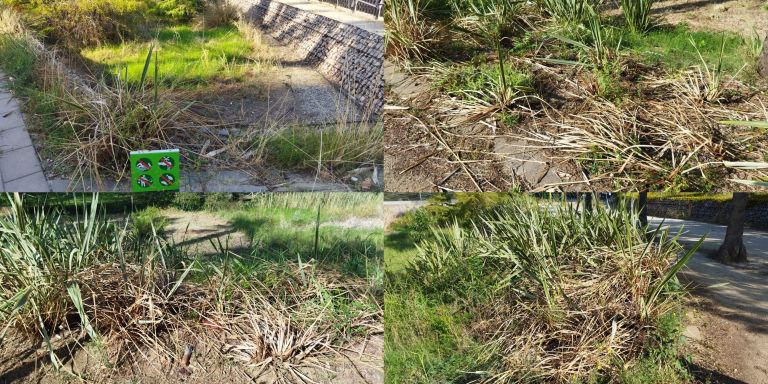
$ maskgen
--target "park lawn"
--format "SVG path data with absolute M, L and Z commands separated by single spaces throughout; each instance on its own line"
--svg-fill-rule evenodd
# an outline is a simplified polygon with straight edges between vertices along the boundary
M 370 194 L 352 195 L 340 193 L 304 195 L 300 193 L 285 196 L 265 196 L 257 200 L 216 210 L 215 214 L 229 221 L 234 228 L 247 235 L 254 245 L 251 256 L 258 258 L 281 261 L 297 261 L 297 255 L 302 255 L 303 261 L 313 258 L 322 264 L 326 264 L 349 276 L 366 277 L 374 284 L 380 284 L 383 271 L 383 228 L 375 225 L 382 198 L 382 194 Z M 351 226 L 343 222 L 350 219 L 373 221 L 371 226 Z M 318 203 L 320 207 L 318 216 Z
M 137 83 L 141 81 L 150 48 L 156 53 L 156 62 L 151 62 L 145 77 L 147 82 L 153 83 L 155 78 L 155 70 L 157 66 L 157 78 L 160 83 L 167 85 L 191 86 L 208 83 L 218 80 L 239 81 L 243 80 L 249 69 L 254 63 L 252 44 L 233 26 L 220 27 L 209 29 L 195 29 L 186 25 L 177 25 L 159 29 L 155 34 L 155 39 L 151 41 L 127 41 L 121 44 L 102 45 L 83 49 L 81 54 L 96 65 L 104 66 L 107 72 L 116 77 L 127 79 L 127 83 Z
M 385 249 L 385 269 L 389 272 L 401 272 L 408 264 L 412 260 L 417 257 L 417 249 L 412 240 L 410 240 L 407 231 L 394 231 L 385 235 L 384 243 Z

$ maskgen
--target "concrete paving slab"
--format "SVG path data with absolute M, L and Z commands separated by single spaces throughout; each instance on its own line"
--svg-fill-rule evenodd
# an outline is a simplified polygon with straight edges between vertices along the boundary
M 25 177 L 43 171 L 38 160 L 34 147 L 30 146 L 6 152 L 2 152 L 2 157 L 0 157 L 0 170 L 6 183 L 9 183 L 17 179 Z
M 42 171 L 11 181 L 3 183 L 3 188 L 5 192 L 50 192 L 50 188 L 45 176 Z
M 0 99 L 0 131 L 10 128 L 20 127 L 24 126 L 24 123 L 22 114 L 18 104 L 15 99 L 8 99 L 4 101 Z
M 23 126 L 18 126 L 13 128 L 8 128 L 4 130 L 0 131 L 0 151 L 9 152 L 22 148 L 29 147 L 33 144 L 29 135 Z
M 247 172 L 234 170 L 224 170 L 213 172 L 197 172 L 182 174 L 182 185 L 181 190 L 187 192 L 263 192 L 267 191 L 267 186 L 259 185 L 257 180 Z

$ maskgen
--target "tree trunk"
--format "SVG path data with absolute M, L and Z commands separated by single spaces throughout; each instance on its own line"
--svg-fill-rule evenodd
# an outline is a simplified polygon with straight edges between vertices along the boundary
M 639 193 L 638 201 L 639 215 L 639 220 L 642 227 L 646 227 L 648 223 L 647 214 L 647 201 L 648 191 L 646 190 Z
M 768 37 L 767 35 L 763 43 L 763 48 L 761 56 L 758 61 L 758 72 L 760 76 L 764 78 L 768 78 Z
M 744 192 L 733 192 L 732 208 L 724 242 L 720 247 L 717 254 L 717 259 L 722 262 L 726 263 L 733 262 L 747 262 L 747 252 L 743 242 L 743 234 L 746 206 L 748 194 Z

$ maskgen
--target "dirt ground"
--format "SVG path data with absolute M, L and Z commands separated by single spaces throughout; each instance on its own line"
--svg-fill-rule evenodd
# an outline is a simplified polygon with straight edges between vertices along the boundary
M 718 31 L 730 31 L 742 34 L 744 36 L 751 36 L 755 29 L 763 38 L 768 30 L 768 12 L 765 8 L 765 1 L 761 0 L 667 0 L 658 2 L 654 6 L 654 14 L 662 18 L 666 22 L 674 24 L 684 22 L 694 29 L 700 29 Z
M 216 251 L 211 241 L 215 243 L 219 241 L 223 244 L 228 244 L 232 250 L 243 250 L 250 247 L 250 241 L 244 233 L 236 230 L 227 220 L 206 211 L 188 212 L 170 209 L 163 212 L 164 216 L 169 220 L 166 229 L 167 237 L 173 240 L 176 244 L 185 246 L 193 253 L 211 254 Z
M 720 304 L 712 298 L 712 294 L 703 290 L 697 290 L 686 302 L 686 326 L 684 334 L 686 341 L 685 352 L 691 356 L 689 368 L 702 382 L 728 384 L 768 384 L 768 367 L 765 363 L 768 359 L 768 323 L 756 317 L 752 314 L 734 310 Z
M 516 126 L 506 127 L 493 119 L 475 119 L 463 111 L 452 98 L 441 95 L 431 87 L 430 80 L 417 74 L 406 74 L 391 63 L 385 63 L 385 78 L 388 85 L 387 102 L 385 109 L 385 170 L 387 190 L 401 192 L 432 191 L 492 191 L 519 188 L 532 191 L 558 191 L 614 190 L 631 187 L 634 181 L 619 173 L 615 173 L 580 165 L 570 155 L 550 149 L 550 139 L 537 140 L 538 133 L 558 128 L 559 123 L 592 112 L 581 95 L 590 93 L 591 78 L 582 78 L 585 74 L 558 67 L 550 67 L 520 60 L 532 69 L 535 77 L 534 86 L 547 104 L 555 107 L 543 109 L 533 99 L 515 105 L 523 117 Z M 686 23 L 694 29 L 725 30 L 751 35 L 753 26 L 762 36 L 768 29 L 763 0 L 661 0 L 654 7 L 654 13 L 662 23 Z M 669 92 L 659 90 L 630 78 L 663 78 L 656 70 L 633 62 L 636 74 L 626 74 L 629 88 L 642 90 L 643 96 L 635 101 L 639 107 L 634 113 L 655 102 L 662 106 L 675 101 L 653 94 L 668 95 Z M 707 177 L 712 180 L 752 178 L 744 172 L 714 168 Z M 749 157 L 751 162 L 761 160 L 730 147 L 728 157 L 714 151 L 710 162 Z M 654 111 L 647 116 L 637 115 L 636 119 L 645 121 L 648 117 L 661 116 L 667 112 L 654 107 Z M 727 108 L 750 114 L 749 106 L 736 103 Z M 736 184 L 716 182 L 719 188 L 736 189 L 744 187 Z M 618 12 L 618 1 L 608 4 L 606 13 Z M 726 130 L 721 134 L 727 138 L 735 134 Z M 662 178 L 676 178 L 677 170 Z M 691 121 L 684 126 L 700 123 Z M 705 118 L 701 124 L 710 124 Z M 656 181 L 644 181 L 655 185 Z
M 206 345 L 193 341 L 195 337 L 191 333 L 164 336 L 172 348 L 142 348 L 135 355 L 133 362 L 109 368 L 103 364 L 99 352 L 88 343 L 64 342 L 69 333 L 63 332 L 53 337 L 53 346 L 63 365 L 59 372 L 55 372 L 51 366 L 48 353 L 44 343 L 13 335 L 0 348 L 0 384 L 56 384 L 64 382 L 105 383 L 184 383 L 197 384 L 220 383 L 249 383 L 268 384 L 274 382 L 274 377 L 268 374 L 259 375 L 258 369 L 233 362 L 222 356 L 222 347 Z M 361 384 L 383 384 L 384 370 L 382 357 L 384 348 L 383 333 L 369 335 L 348 349 L 307 362 L 299 370 L 317 383 Z M 186 345 L 194 345 L 194 351 L 187 367 L 180 363 Z M 226 344 L 225 335 L 222 335 L 222 343 Z

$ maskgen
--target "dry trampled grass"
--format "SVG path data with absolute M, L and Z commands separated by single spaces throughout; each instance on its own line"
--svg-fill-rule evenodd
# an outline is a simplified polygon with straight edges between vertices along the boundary
M 673 263 L 674 259 L 659 258 L 655 251 L 645 254 L 642 249 L 636 249 L 634 256 L 616 257 L 617 250 L 603 247 L 585 251 L 573 259 L 588 258 L 590 262 L 562 263 L 558 276 L 560 293 L 552 307 L 541 294 L 537 299 L 510 294 L 493 302 L 480 317 L 488 320 L 474 331 L 493 348 L 493 355 L 488 355 L 488 361 L 495 365 L 496 374 L 487 379 L 488 383 L 508 381 L 523 377 L 530 380 L 553 380 L 559 382 L 587 379 L 596 369 L 605 369 L 614 365 L 616 361 L 628 362 L 638 357 L 643 351 L 645 341 L 655 326 L 652 319 L 671 309 L 670 302 L 664 301 L 654 308 L 650 317 L 643 314 L 642 302 L 647 298 L 655 283 Z M 499 356 L 503 356 L 502 361 L 493 361 Z

